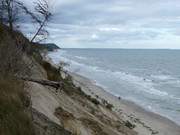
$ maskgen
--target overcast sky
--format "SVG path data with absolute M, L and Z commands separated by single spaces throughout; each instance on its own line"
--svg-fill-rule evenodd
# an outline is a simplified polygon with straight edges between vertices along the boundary
M 53 42 L 62 47 L 75 48 L 163 48 L 180 49 L 180 0 L 50 0 L 53 8 L 52 9 L 54 15 L 51 22 L 48 27 L 48 29 L 50 32 L 50 37 L 48 42 Z

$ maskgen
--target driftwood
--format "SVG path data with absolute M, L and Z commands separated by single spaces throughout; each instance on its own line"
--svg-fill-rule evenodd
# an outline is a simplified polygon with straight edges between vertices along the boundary
M 42 85 L 50 86 L 54 88 L 59 89 L 60 87 L 60 90 L 63 86 L 63 82 L 58 82 L 47 80 L 41 80 L 37 79 L 27 78 L 21 77 L 22 80 L 27 81 L 38 83 Z

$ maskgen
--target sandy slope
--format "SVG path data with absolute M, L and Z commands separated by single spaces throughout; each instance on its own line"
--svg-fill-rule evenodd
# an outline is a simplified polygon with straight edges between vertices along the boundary
M 116 122 L 119 118 L 114 114 L 112 112 L 101 106 L 97 107 L 86 99 L 81 99 L 81 97 L 76 97 L 72 98 L 62 91 L 56 92 L 54 89 L 42 86 L 38 84 L 34 83 L 29 83 L 29 89 L 31 92 L 32 105 L 33 109 L 34 109 L 41 113 L 57 124 L 64 127 L 67 130 L 75 134 L 82 135 L 114 135 L 136 135 L 136 132 L 135 132 L 124 126 L 123 127 L 122 125 L 123 129 L 119 130 L 114 126 L 109 123 L 108 124 L 103 121 L 107 120 L 112 123 L 116 124 Z M 98 116 L 94 115 L 90 109 L 92 109 L 98 114 L 103 117 L 100 119 Z M 60 107 L 61 108 L 59 112 L 55 113 L 58 107 Z
M 97 94 L 99 98 L 103 98 L 107 100 L 115 106 L 114 111 L 119 114 L 119 115 L 125 119 L 129 119 L 135 123 L 136 124 L 136 128 L 135 129 L 138 133 L 140 135 L 149 135 L 153 134 L 162 135 L 180 135 L 180 126 L 179 126 L 173 122 L 168 119 L 156 114 L 145 110 L 135 104 L 134 103 L 123 100 L 120 100 L 116 97 L 103 90 L 101 87 L 95 85 L 93 82 L 86 78 L 78 75 L 76 74 L 70 74 L 73 76 L 75 84 L 82 87 L 85 92 L 92 95 L 93 96 L 97 97 Z
M 115 106 L 112 111 L 108 109 L 102 105 L 96 105 L 85 96 L 75 91 L 70 89 L 69 92 L 62 90 L 57 90 L 53 88 L 40 85 L 40 84 L 28 82 L 27 90 L 29 91 L 31 96 L 32 104 L 33 109 L 37 111 L 42 114 L 50 120 L 66 130 L 78 135 L 138 135 L 149 135 L 153 134 L 162 135 L 180 135 L 180 127 L 171 121 L 165 118 L 160 116 L 153 113 L 148 112 L 144 110 L 140 107 L 130 102 L 120 100 L 102 89 L 102 88 L 97 86 L 87 78 L 75 74 L 71 74 L 76 85 L 81 87 L 84 92 L 92 97 L 94 97 L 101 102 L 104 99 L 108 101 Z M 47 77 L 44 70 L 40 67 L 36 66 L 32 75 L 33 78 L 37 78 L 46 79 Z M 131 129 L 125 125 L 128 120 L 136 125 L 135 129 Z M 41 126 L 44 124 L 41 122 Z M 51 135 L 51 133 L 47 134 Z
M 27 87 L 30 92 L 31 96 L 32 104 L 33 109 L 37 111 L 45 116 L 50 120 L 55 123 L 65 128 L 66 130 L 78 135 L 136 135 L 137 133 L 122 124 L 123 121 L 114 113 L 101 105 L 97 106 L 87 99 L 81 95 L 75 94 L 71 96 L 64 92 L 65 91 L 56 90 L 50 87 L 46 87 L 38 84 L 29 82 Z M 51 135 L 50 133 L 47 135 Z M 42 121 L 41 124 L 43 125 Z

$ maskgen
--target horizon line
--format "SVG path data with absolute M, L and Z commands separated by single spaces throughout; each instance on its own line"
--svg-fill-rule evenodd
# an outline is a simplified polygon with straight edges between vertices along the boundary
M 78 48 L 71 48 L 67 47 L 69 48 L 59 47 L 62 49 L 120 49 L 124 50 L 122 49 L 127 50 L 180 50 L 180 48 L 176 48 L 178 49 L 174 48 L 80 48 L 82 47 Z

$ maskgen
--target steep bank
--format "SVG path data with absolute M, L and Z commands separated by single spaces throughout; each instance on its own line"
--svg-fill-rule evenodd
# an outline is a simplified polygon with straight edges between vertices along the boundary
M 37 57 L 40 56 L 38 52 L 36 52 L 32 46 L 26 38 L 20 32 L 16 31 L 11 32 L 7 26 L 0 24 L 0 63 L 1 61 L 0 68 L 0 134 L 3 135 L 44 135 L 57 135 L 61 134 L 66 135 L 72 134 L 66 130 L 62 127 L 53 122 L 46 116 L 37 111 L 38 110 L 33 109 L 31 96 L 29 91 L 27 83 L 21 79 L 20 80 L 21 76 L 27 77 L 42 78 L 46 78 L 46 73 L 41 66 L 37 61 L 38 61 Z
M 0 70 L 0 75 L 3 77 L 0 80 L 1 92 L 0 101 L 0 126 L 0 134 L 7 135 L 25 135 L 23 134 L 32 135 L 69 135 L 73 134 L 78 135 L 137 135 L 135 134 L 146 135 L 156 134 L 165 135 L 178 135 L 179 131 L 179 127 L 175 126 L 174 123 L 167 125 L 165 121 L 161 120 L 161 124 L 151 122 L 151 118 L 156 119 L 160 119 L 162 118 L 142 112 L 140 108 L 127 103 L 119 104 L 119 100 L 108 93 L 106 93 L 100 88 L 94 85 L 87 79 L 73 74 L 69 75 L 58 69 L 63 69 L 57 67 L 42 57 L 39 48 L 34 44 L 30 44 L 28 40 L 20 33 L 16 32 L 12 35 L 8 32 L 8 28 L 1 27 L 0 46 L 1 53 L 0 58 L 1 63 Z M 44 82 L 57 83 L 61 86 L 56 88 L 45 84 Z M 138 117 L 133 116 L 134 112 L 139 112 Z M 149 118 L 142 121 L 139 117 Z M 22 81 L 22 77 L 26 77 L 26 81 Z M 6 79 L 9 75 L 10 79 Z
M 7 135 L 25 135 L 23 134 L 32 135 L 68 135 L 72 134 L 85 135 L 135 135 L 138 133 L 133 130 L 134 125 L 127 121 L 120 118 L 117 114 L 112 111 L 112 105 L 104 100 L 104 103 L 99 102 L 96 98 L 91 97 L 83 92 L 80 87 L 76 87 L 73 83 L 71 76 L 67 75 L 66 79 L 62 77 L 58 69 L 50 64 L 51 63 L 45 61 L 40 54 L 39 49 L 34 46 L 19 32 L 9 33 L 8 27 L 1 25 L 0 28 L 0 48 L 1 53 L 0 58 L 1 65 L 0 70 L 1 80 L 0 115 L 0 134 Z M 52 82 L 61 84 L 58 89 L 38 82 L 44 82 L 44 81 L 52 83 Z
M 44 65 L 47 73 L 47 78 L 43 79 L 49 79 L 55 81 L 59 81 L 63 82 L 63 87 L 60 89 L 55 89 L 51 87 L 41 85 L 36 83 L 28 82 L 28 91 L 30 91 L 32 102 L 32 107 L 39 112 L 44 115 L 48 117 L 53 122 L 74 134 L 87 135 L 91 134 L 94 135 L 121 135 L 125 134 L 129 135 L 133 135 L 137 134 L 133 129 L 133 125 L 129 122 L 120 118 L 117 114 L 112 111 L 109 103 L 104 104 L 100 102 L 95 98 L 93 98 L 89 95 L 85 94 L 80 87 L 76 87 L 73 83 L 71 78 L 68 74 L 64 80 L 61 76 L 57 75 L 56 69 L 49 64 L 48 65 L 45 61 Z

